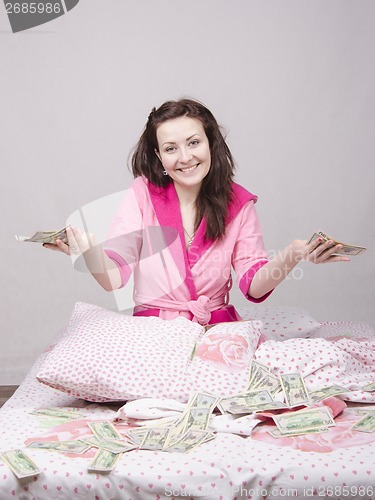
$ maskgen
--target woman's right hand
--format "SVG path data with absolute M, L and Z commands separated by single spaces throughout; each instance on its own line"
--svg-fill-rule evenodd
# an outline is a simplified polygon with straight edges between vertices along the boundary
M 88 250 L 96 245 L 95 238 L 92 233 L 87 233 L 77 228 L 70 226 L 69 225 L 66 229 L 68 244 L 61 240 L 62 239 L 57 239 L 54 244 L 48 243 L 43 244 L 44 247 L 52 250 L 57 251 L 64 253 L 68 255 L 74 255 L 78 256 L 82 254 Z

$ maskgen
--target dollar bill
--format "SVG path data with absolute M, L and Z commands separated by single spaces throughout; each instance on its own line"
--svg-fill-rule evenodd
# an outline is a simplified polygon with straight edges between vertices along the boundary
M 304 409 L 273 416 L 273 419 L 281 433 L 289 433 L 297 431 L 317 429 L 333 426 L 335 426 L 335 423 L 329 410 L 327 407 L 320 407 L 318 408 Z
M 37 475 L 41 472 L 38 467 L 30 457 L 26 455 L 26 453 L 19 449 L 11 450 L 6 452 L 1 455 L 1 458 L 5 464 L 9 466 L 9 467 L 19 479 L 20 479 Z
M 117 441 L 122 439 L 122 437 L 111 423 L 106 421 L 101 421 L 97 422 L 93 422 L 87 423 L 95 436 L 100 440 L 105 440 L 109 441 L 113 440 Z
M 136 448 L 136 446 L 132 444 L 125 441 L 117 441 L 113 440 L 109 441 L 99 439 L 94 436 L 90 437 L 84 438 L 81 439 L 89 446 L 99 448 L 116 454 L 125 452 L 130 451 Z
M 35 441 L 28 444 L 27 447 L 31 448 L 42 449 L 70 453 L 79 454 L 84 453 L 92 446 L 82 440 L 73 440 L 71 441 Z
M 342 387 L 335 385 L 315 391 L 309 393 L 310 398 L 312 403 L 316 403 L 328 398 L 334 396 L 348 392 L 348 390 Z
M 206 408 L 210 410 L 213 410 L 216 406 L 216 405 L 220 398 L 214 395 L 207 393 L 203 392 L 199 392 L 199 393 L 194 394 L 188 403 L 188 408 Z
M 140 446 L 141 449 L 154 450 L 162 450 L 170 434 L 171 428 L 155 427 L 157 428 L 148 428 L 145 436 L 144 437 Z
M 190 408 L 186 418 L 186 422 L 184 428 L 185 430 L 190 429 L 195 429 L 206 430 L 208 427 L 212 418 L 212 411 L 208 408 Z
M 287 409 L 288 407 L 285 403 L 278 401 L 274 400 L 274 401 L 267 403 L 259 405 L 254 410 L 254 412 L 264 412 L 268 410 L 274 410 Z
M 58 238 L 59 239 L 66 243 L 69 241 L 67 239 L 66 228 L 55 231 L 37 231 L 34 235 L 30 236 L 25 236 L 15 235 L 15 237 L 18 241 L 27 242 L 34 242 L 42 244 L 45 243 L 50 243 L 54 244 Z
M 356 414 L 366 415 L 369 414 L 375 414 L 375 405 L 368 405 L 366 406 L 351 406 L 347 409 L 351 411 L 349 412 L 353 412 Z
M 332 240 L 333 242 L 333 246 L 337 244 L 341 244 L 342 248 L 333 254 L 331 255 L 342 255 L 353 256 L 358 255 L 366 250 L 366 249 L 367 248 L 358 246 L 345 244 L 341 242 L 339 242 L 328 236 L 324 233 L 324 232 L 320 231 L 318 233 L 314 233 L 308 242 L 308 244 L 320 237 L 325 241 Z
M 375 390 L 375 381 L 373 382 L 372 382 L 366 385 L 362 388 L 363 391 L 370 392 L 374 392 Z
M 280 375 L 280 382 L 283 389 L 287 406 L 291 408 L 297 406 L 304 405 L 308 405 L 311 403 L 308 392 L 305 385 L 304 381 L 302 377 L 299 373 L 291 373 L 287 374 Z
M 207 441 L 211 437 L 212 433 L 202 430 L 188 430 L 180 439 L 172 443 L 167 441 L 167 442 L 164 448 L 164 451 L 172 452 L 187 453 L 191 451 L 202 443 Z
M 282 433 L 279 429 L 275 429 L 269 430 L 266 432 L 269 434 L 273 437 L 275 438 L 286 437 L 291 437 L 295 436 L 308 434 L 319 433 L 325 432 L 329 430 L 326 426 L 322 428 L 302 429 L 289 432 Z
M 89 465 L 88 470 L 92 472 L 108 473 L 114 469 L 117 461 L 121 455 L 120 453 L 113 453 L 103 449 L 100 449 L 95 456 L 91 464 Z
M 47 417 L 50 417 L 56 419 L 66 420 L 66 421 L 79 419 L 84 418 L 84 416 L 72 408 L 72 410 L 64 410 L 60 408 L 56 408 L 50 407 L 52 408 L 40 408 L 29 413 L 32 415 Z
M 375 431 L 375 414 L 367 414 L 353 425 L 351 429 L 362 432 L 371 433 Z
M 273 402 L 273 398 L 269 392 L 265 390 L 260 391 L 250 391 L 233 397 L 221 399 L 218 405 L 219 410 L 224 414 L 226 413 L 237 414 L 242 414 L 251 413 L 257 410 L 266 404 Z

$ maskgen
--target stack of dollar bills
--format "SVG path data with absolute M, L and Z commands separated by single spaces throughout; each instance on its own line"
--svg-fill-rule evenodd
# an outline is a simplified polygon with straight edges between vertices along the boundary
M 361 246 L 351 245 L 347 244 L 337 241 L 326 234 L 322 230 L 314 233 L 310 239 L 309 238 L 308 244 L 320 237 L 325 242 L 330 240 L 333 242 L 332 246 L 339 244 L 343 245 L 339 250 L 331 255 L 339 255 L 354 256 L 358 255 L 366 250 L 366 248 Z
M 221 413 L 236 416 L 262 412 L 273 419 L 276 426 L 267 431 L 276 438 L 323 432 L 334 426 L 335 422 L 328 407 L 315 405 L 326 398 L 348 392 L 345 388 L 335 385 L 311 392 L 307 391 L 303 378 L 300 373 L 290 373 L 277 376 L 267 367 L 253 360 L 249 372 L 249 378 L 246 390 L 238 395 L 222 398 L 203 392 L 193 394 L 187 404 L 183 413 L 177 417 L 167 417 L 147 422 L 143 426 L 125 430 L 121 435 L 110 421 L 94 421 L 88 422 L 86 417 L 76 409 L 44 408 L 30 412 L 42 419 L 48 419 L 51 425 L 82 419 L 88 427 L 88 434 L 76 440 L 66 441 L 34 441 L 28 444 L 29 448 L 49 450 L 66 453 L 81 454 L 91 448 L 96 448 L 97 452 L 87 470 L 98 473 L 108 473 L 114 469 L 122 454 L 137 449 L 170 452 L 186 453 L 215 438 L 212 422 L 214 409 L 219 408 Z M 33 460 L 20 448 L 2 453 L 1 458 L 20 479 L 37 475 L 41 472 Z M 361 432 L 375 432 L 375 406 L 368 405 L 352 409 L 360 416 L 351 429 Z M 375 392 L 375 380 L 362 388 L 363 391 Z
M 54 244 L 57 239 L 59 239 L 66 243 L 68 242 L 66 232 L 66 228 L 60 230 L 48 231 L 39 231 L 35 232 L 32 236 L 27 236 L 15 235 L 15 237 L 18 241 L 27 242 L 33 242 L 42 244 L 46 243 L 50 243 Z

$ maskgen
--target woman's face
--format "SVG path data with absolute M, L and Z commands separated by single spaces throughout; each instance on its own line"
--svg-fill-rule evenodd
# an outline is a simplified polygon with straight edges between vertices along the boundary
M 202 124 L 199 119 L 184 116 L 177 118 L 168 120 L 160 124 L 157 129 L 158 152 L 156 152 L 164 168 L 175 184 L 183 188 L 199 188 L 204 178 L 209 172 L 211 164 L 211 157 L 209 143 Z

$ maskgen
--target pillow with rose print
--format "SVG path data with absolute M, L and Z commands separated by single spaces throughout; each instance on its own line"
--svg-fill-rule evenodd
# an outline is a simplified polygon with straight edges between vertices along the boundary
M 174 398 L 185 401 L 185 389 L 181 388 L 181 382 L 196 341 L 205 329 L 201 326 L 182 317 L 169 321 L 154 317 L 134 317 L 107 310 L 98 306 L 79 302 L 75 305 L 71 318 L 62 335 L 47 357 L 37 375 L 39 381 L 49 386 L 79 398 L 95 402 L 122 401 L 144 397 Z
M 205 328 L 182 317 L 167 321 L 156 317 L 134 317 L 107 310 L 91 304 L 77 303 L 69 322 L 37 374 L 37 379 L 44 384 L 79 398 L 95 402 L 122 401 L 144 397 L 173 398 L 185 403 L 193 391 L 204 390 L 226 395 L 242 391 L 247 380 L 249 362 L 255 349 L 259 335 L 259 322 L 245 322 L 217 325 L 205 332 Z M 205 353 L 205 346 L 216 340 L 217 354 L 210 348 L 210 354 Z
M 185 382 L 186 392 L 207 391 L 219 396 L 224 397 L 240 393 L 247 389 L 251 362 L 257 347 L 261 334 L 262 323 L 258 321 L 239 321 L 241 322 L 222 323 L 208 328 L 204 335 L 197 342 L 189 367 Z

